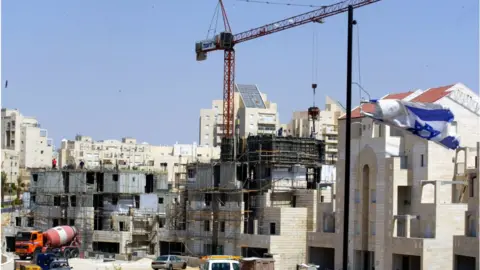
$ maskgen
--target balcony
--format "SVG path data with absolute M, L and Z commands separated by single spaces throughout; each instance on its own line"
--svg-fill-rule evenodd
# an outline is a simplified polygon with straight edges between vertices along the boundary
M 454 236 L 453 251 L 454 254 L 465 256 L 474 257 L 478 256 L 479 252 L 480 252 L 479 247 L 479 238 L 477 237 L 473 237 L 465 236 L 459 235 L 461 236 Z
M 250 247 L 263 248 L 270 248 L 271 238 L 274 237 L 281 237 L 283 236 L 269 235 L 249 234 L 240 234 L 240 240 L 239 240 L 241 244 L 242 245 Z
M 325 127 L 323 133 L 326 135 L 338 135 L 338 131 L 337 127 Z
M 404 214 L 406 215 L 394 215 L 394 228 L 393 237 L 396 238 L 435 238 L 435 226 L 421 221 L 418 215 Z M 424 228 L 424 230 L 417 230 L 411 231 L 411 223 L 414 223 L 416 228 Z
M 173 230 L 163 229 L 159 229 L 158 232 L 159 239 L 161 239 L 164 241 L 175 241 L 179 239 L 185 239 L 187 235 L 187 232 L 184 230 Z
M 261 117 L 263 118 L 259 118 L 257 122 L 258 124 L 271 125 L 275 126 L 276 122 L 275 118 L 269 117 Z
M 309 246 L 316 247 L 331 248 L 335 248 L 336 238 L 337 234 L 333 233 L 315 232 L 308 232 L 307 235 L 307 245 Z
M 325 141 L 326 143 L 337 144 L 338 144 L 338 138 L 335 136 L 326 136 Z
M 325 152 L 332 153 L 337 153 L 338 151 L 339 150 L 335 147 L 329 147 L 327 146 L 325 150 L 327 151 Z
M 92 236 L 94 242 L 116 242 L 127 241 L 131 240 L 131 236 L 130 232 L 125 232 L 107 231 L 95 230 L 93 233 L 93 238 Z

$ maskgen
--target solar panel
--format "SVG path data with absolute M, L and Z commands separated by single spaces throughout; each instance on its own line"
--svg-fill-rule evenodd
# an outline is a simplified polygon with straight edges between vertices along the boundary
M 259 90 L 256 85 L 252 85 L 236 84 L 236 88 L 237 92 L 239 92 L 242 99 L 244 103 L 246 108 L 262 108 L 262 109 L 266 108 L 265 104 L 262 98 Z

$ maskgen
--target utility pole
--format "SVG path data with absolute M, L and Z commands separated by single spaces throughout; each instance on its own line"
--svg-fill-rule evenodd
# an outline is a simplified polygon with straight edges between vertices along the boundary
M 350 195 L 350 166 L 351 158 L 350 154 L 351 148 L 351 121 L 352 99 L 352 59 L 353 37 L 353 26 L 357 23 L 353 18 L 353 5 L 348 5 L 348 33 L 347 56 L 347 74 L 346 97 L 346 118 L 345 151 L 345 161 L 344 170 L 345 174 L 344 179 L 344 209 L 343 226 L 343 252 L 342 269 L 347 270 L 348 268 L 349 228 L 349 217 Z

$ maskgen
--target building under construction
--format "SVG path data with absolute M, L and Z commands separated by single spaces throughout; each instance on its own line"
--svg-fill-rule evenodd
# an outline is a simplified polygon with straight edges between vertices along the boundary
M 166 205 L 174 200 L 175 193 L 170 193 L 166 173 L 148 173 L 137 171 L 100 170 L 82 170 L 49 170 L 33 171 L 31 175 L 30 202 L 30 211 L 16 218 L 17 227 L 43 230 L 60 225 L 69 225 L 74 226 L 78 229 L 81 246 L 80 251 L 88 256 L 96 253 L 111 254 L 158 254 L 159 250 L 158 228 L 163 227 L 167 220 Z
M 324 159 L 324 145 L 322 141 L 309 138 L 302 138 L 267 136 L 251 136 L 237 142 L 233 150 L 233 144 L 225 143 L 222 148 L 221 160 L 208 163 L 193 163 L 188 165 L 185 187 L 177 204 L 169 210 L 179 214 L 170 221 L 170 227 L 163 229 L 160 247 L 161 254 L 184 253 L 195 255 L 223 254 L 262 257 L 273 256 L 278 264 L 287 267 L 304 262 L 306 251 L 306 232 L 316 228 L 316 212 L 317 190 L 321 181 L 321 172 Z

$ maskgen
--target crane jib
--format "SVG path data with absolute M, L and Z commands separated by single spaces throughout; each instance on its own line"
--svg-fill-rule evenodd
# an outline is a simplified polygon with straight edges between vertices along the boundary
M 313 22 L 318 22 L 322 19 L 347 11 L 350 4 L 353 8 L 357 8 L 380 1 L 382 0 L 346 0 L 341 2 L 327 6 L 322 7 L 318 9 L 295 16 L 279 21 L 245 31 L 234 35 L 234 42 L 239 43 L 284 30 L 308 23 Z

